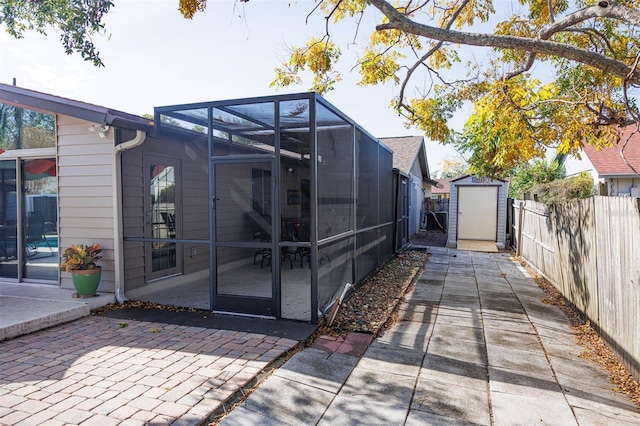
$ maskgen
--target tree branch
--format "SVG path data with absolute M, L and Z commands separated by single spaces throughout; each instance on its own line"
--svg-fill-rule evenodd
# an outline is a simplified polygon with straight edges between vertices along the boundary
M 435 27 L 415 22 L 398 11 L 385 0 L 368 0 L 375 7 L 389 19 L 389 23 L 377 25 L 377 30 L 397 29 L 409 33 L 444 42 L 458 43 L 467 45 L 526 51 L 533 53 L 558 56 L 594 67 L 614 75 L 633 84 L 640 84 L 640 74 L 637 70 L 624 63 L 601 54 L 555 42 L 544 40 L 540 38 L 534 39 L 514 36 L 498 35 L 493 35 L 455 31 L 445 28 Z M 640 12 L 617 4 L 610 4 L 603 0 L 598 5 L 587 8 L 570 15 L 553 24 L 541 32 L 540 37 L 545 36 L 547 31 L 561 28 L 574 22 L 581 22 L 588 18 L 602 17 L 622 20 L 631 24 L 640 26 Z

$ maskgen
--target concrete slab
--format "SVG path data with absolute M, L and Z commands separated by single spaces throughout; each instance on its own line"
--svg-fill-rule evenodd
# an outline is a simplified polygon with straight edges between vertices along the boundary
M 402 348 L 410 350 L 426 352 L 427 344 L 433 328 L 433 324 L 408 321 L 404 321 L 395 325 L 392 329 L 386 331 L 371 344 L 389 348 Z
M 434 414 L 439 416 L 463 420 L 467 424 L 490 424 L 489 400 L 486 389 L 476 389 L 454 386 L 449 385 L 451 384 L 432 380 L 419 380 L 415 392 L 411 407 L 412 410 L 422 411 Z
M 421 367 L 424 356 L 424 352 L 420 351 L 414 351 L 403 349 L 396 349 L 377 346 L 370 346 L 363 357 L 359 361 L 357 368 L 361 368 L 375 371 L 408 376 L 413 377 L 417 376 Z
M 599 405 L 593 407 L 573 406 L 573 409 L 579 424 L 584 425 L 611 426 L 609 425 L 624 426 L 637 426 L 640 422 L 640 414 L 627 410 L 612 410 L 608 408 L 604 411 L 601 410 L 601 406 Z
M 276 376 L 271 376 L 264 382 L 260 386 L 241 406 L 248 410 L 278 421 L 285 424 L 295 425 L 304 424 L 316 424 L 335 396 L 332 392 L 328 392 L 321 389 Z
M 418 302 L 430 302 L 439 301 L 441 297 L 442 292 L 441 288 L 437 287 L 432 287 L 416 286 L 413 291 L 405 295 L 405 300 L 409 301 Z
M 402 375 L 356 367 L 339 393 L 344 396 L 363 398 L 367 397 L 388 404 L 409 407 L 412 395 L 413 395 L 416 378 Z
M 429 345 L 428 349 L 428 353 L 456 360 L 484 366 L 487 364 L 487 354 L 484 342 L 472 342 L 454 339 L 439 339 L 438 341 L 432 340 Z
M 541 348 L 537 351 L 529 350 L 524 350 L 511 347 L 492 345 L 487 345 L 488 365 L 492 367 L 502 368 L 523 371 L 537 376 L 551 374 L 551 368 Z
M 537 353 L 541 353 L 541 346 L 537 336 L 535 334 L 526 332 L 508 332 L 495 328 L 486 328 L 485 331 L 486 341 L 487 345 L 493 345 L 504 346 L 508 348 L 514 347 L 526 351 L 531 351 Z
M 358 362 L 358 358 L 352 356 L 336 353 L 327 354 L 327 352 L 317 349 L 310 348 L 297 353 L 284 365 L 275 372 L 274 376 L 293 381 L 329 392 L 337 393 L 344 383 Z
M 282 426 L 283 424 L 282 420 L 274 419 L 255 411 L 248 410 L 247 408 L 241 406 L 232 410 L 220 423 L 220 425 L 229 426 L 245 426 L 250 425 L 273 426 Z
M 547 425 L 578 426 L 578 423 L 573 414 L 571 409 L 561 394 L 537 395 L 525 396 L 491 391 L 491 395 L 492 411 L 494 419 L 494 425 L 499 426 L 530 425 Z
M 482 329 L 475 327 L 454 326 L 439 322 L 437 322 L 434 327 L 434 332 L 431 342 L 437 342 L 455 340 L 459 340 L 476 344 L 483 344 L 484 340 Z
M 489 373 L 490 387 L 492 391 L 528 396 L 543 391 L 554 392 L 560 395 L 561 389 L 554 376 L 551 370 L 537 373 L 500 367 L 499 368 L 489 366 Z
M 422 369 L 420 373 L 421 379 L 428 380 L 434 380 L 450 384 L 451 386 L 464 387 L 477 390 L 487 390 L 487 385 L 488 375 L 486 366 L 450 358 L 434 354 L 427 354 L 424 360 Z
M 48 301 L 40 299 L 27 298 L 8 296 L 0 296 L 0 341 L 12 338 L 18 336 L 28 334 L 89 315 L 90 311 L 89 305 L 84 303 L 57 301 Z
M 54 285 L 23 283 L 12 283 L 0 282 L 0 341 L 31 333 L 71 321 L 89 315 L 90 310 L 115 302 L 115 296 L 110 293 L 98 293 L 95 297 L 83 298 L 74 298 L 75 290 L 62 289 Z
M 485 328 L 491 328 L 510 332 L 529 333 L 535 333 L 535 330 L 531 324 L 527 321 L 520 321 L 513 318 L 499 319 L 499 314 L 494 312 L 493 315 L 486 313 L 483 316 L 483 322 Z
M 324 414 L 318 426 L 350 425 L 351 426 L 399 425 L 403 424 L 407 416 L 408 408 L 408 404 L 396 404 L 392 402 L 386 402 L 365 396 L 348 396 L 341 393 L 335 399 Z
M 482 328 L 482 318 L 479 312 L 469 312 L 460 308 L 441 306 L 439 308 L 438 313 L 437 322 L 444 325 L 464 327 L 471 327 Z
M 406 426 L 422 426 L 426 425 L 433 426 L 484 426 L 490 424 L 486 422 L 478 423 L 472 423 L 465 420 L 437 415 L 432 413 L 416 410 L 411 410 L 404 425 Z
M 436 319 L 438 311 L 438 302 L 409 302 L 401 305 L 397 312 L 398 317 L 400 321 L 408 321 L 426 323 L 434 323 Z

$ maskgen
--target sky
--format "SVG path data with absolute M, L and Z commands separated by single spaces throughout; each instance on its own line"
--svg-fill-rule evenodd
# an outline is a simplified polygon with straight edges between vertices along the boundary
M 154 107 L 179 104 L 303 92 L 311 86 L 311 79 L 306 79 L 303 85 L 278 90 L 269 87 L 275 68 L 285 59 L 288 47 L 303 45 L 309 37 L 323 35 L 325 22 L 322 13 L 316 12 L 306 19 L 316 3 L 310 0 L 254 0 L 244 3 L 227 0 L 209 0 L 206 12 L 197 14 L 192 21 L 184 19 L 177 9 L 179 0 L 115 0 L 115 6 L 104 19 L 109 37 L 98 36 L 93 39 L 106 66 L 99 69 L 76 54 L 66 55 L 56 32 L 50 31 L 47 37 L 28 32 L 24 38 L 18 40 L 0 31 L 0 83 L 12 84 L 15 77 L 18 86 L 139 115 L 152 114 Z M 366 45 L 366 37 L 374 27 L 380 14 L 369 13 L 364 16 L 357 35 L 353 24 L 331 26 L 332 37 L 341 47 L 343 55 L 338 64 L 344 78 L 325 98 L 375 137 L 422 135 L 418 129 L 405 127 L 402 119 L 389 108 L 389 103 L 399 89 L 391 85 L 370 87 L 357 86 L 359 74 L 352 69 L 358 55 Z M 439 168 L 439 163 L 445 159 L 459 157 L 454 149 L 426 139 L 429 167 L 432 173 Z M 461 115 L 454 118 L 455 127 L 460 128 L 466 119 Z

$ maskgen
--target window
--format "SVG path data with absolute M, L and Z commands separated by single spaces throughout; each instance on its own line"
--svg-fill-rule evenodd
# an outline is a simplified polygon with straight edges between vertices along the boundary
M 33 149 L 38 148 L 46 148 L 55 147 L 55 116 L 26 109 L 4 104 L 0 104 L 0 149 L 5 150 Z

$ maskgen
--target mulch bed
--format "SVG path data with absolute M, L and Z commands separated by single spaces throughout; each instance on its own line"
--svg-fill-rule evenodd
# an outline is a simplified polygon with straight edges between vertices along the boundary
M 369 333 L 375 336 L 393 321 L 393 312 L 408 290 L 414 279 L 423 271 L 429 256 L 428 252 L 424 250 L 407 250 L 391 260 L 379 271 L 356 288 L 343 302 L 339 308 L 332 324 L 321 323 L 316 335 L 345 336 L 352 332 Z

